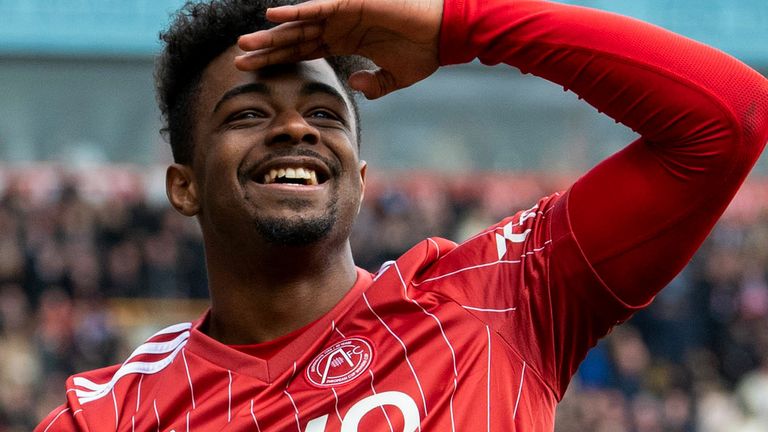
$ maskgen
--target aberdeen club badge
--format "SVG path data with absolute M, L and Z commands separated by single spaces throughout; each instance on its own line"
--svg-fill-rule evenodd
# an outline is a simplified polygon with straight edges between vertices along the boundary
M 306 377 L 309 382 L 316 387 L 327 388 L 344 385 L 354 380 L 366 372 L 372 363 L 374 353 L 370 342 L 360 337 L 349 337 L 328 347 L 312 360 L 306 370 Z

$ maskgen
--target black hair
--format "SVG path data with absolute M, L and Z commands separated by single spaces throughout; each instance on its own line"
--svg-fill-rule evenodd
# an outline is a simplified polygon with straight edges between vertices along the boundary
M 240 35 L 273 27 L 276 25 L 265 19 L 266 8 L 302 2 L 298 0 L 214 0 L 206 2 L 188 0 L 176 14 L 167 30 L 160 33 L 160 38 L 164 43 L 164 48 L 156 63 L 155 76 L 158 103 L 164 120 L 162 133 L 170 144 L 174 162 L 191 165 L 194 145 L 192 134 L 196 103 L 203 71 L 218 56 L 236 43 Z M 362 57 L 354 56 L 339 56 L 326 58 L 350 97 L 357 126 L 356 134 L 359 147 L 360 137 L 360 126 L 358 108 L 352 89 L 347 86 L 347 78 L 356 71 L 369 68 L 371 63 Z

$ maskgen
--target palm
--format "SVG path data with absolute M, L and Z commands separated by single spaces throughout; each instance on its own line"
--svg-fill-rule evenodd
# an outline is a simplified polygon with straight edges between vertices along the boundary
M 333 55 L 361 55 L 369 58 L 380 67 L 379 71 L 358 73 L 351 77 L 350 84 L 370 98 L 376 98 L 395 90 L 408 86 L 430 75 L 438 66 L 437 44 L 442 8 L 441 0 L 396 1 L 390 0 L 315 0 L 299 5 L 268 10 L 268 19 L 282 24 L 272 29 L 243 36 L 240 40 L 240 47 L 251 52 L 238 60 L 237 64 L 241 69 L 250 70 L 273 64 L 306 60 Z

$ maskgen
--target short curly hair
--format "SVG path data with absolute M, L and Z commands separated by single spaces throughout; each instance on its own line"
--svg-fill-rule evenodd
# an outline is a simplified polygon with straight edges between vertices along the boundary
M 158 103 L 165 123 L 161 132 L 170 144 L 174 162 L 191 165 L 193 158 L 194 141 L 191 133 L 196 103 L 203 71 L 219 55 L 237 42 L 238 36 L 275 26 L 264 17 L 267 8 L 283 5 L 300 3 L 302 0 L 214 0 L 206 2 L 188 0 L 175 15 L 168 29 L 159 33 L 165 48 L 156 61 L 155 76 Z M 371 63 L 362 57 L 354 56 L 327 57 L 326 59 L 351 98 L 357 126 L 356 134 L 359 147 L 360 137 L 360 124 L 355 92 L 347 84 L 347 79 L 353 72 L 371 67 Z

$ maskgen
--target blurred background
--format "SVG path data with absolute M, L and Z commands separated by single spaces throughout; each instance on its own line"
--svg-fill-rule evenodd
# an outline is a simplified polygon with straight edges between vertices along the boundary
M 164 172 L 171 153 L 158 134 L 160 122 L 154 99 L 152 73 L 158 33 L 181 0 L 0 0 L 0 431 L 30 431 L 39 419 L 64 400 L 64 379 L 72 373 L 121 361 L 133 347 L 162 325 L 195 319 L 206 307 L 207 292 L 200 234 L 195 224 L 171 211 L 165 199 Z M 430 234 L 461 241 L 516 209 L 526 209 L 540 197 L 565 188 L 592 165 L 634 139 L 633 134 L 554 85 L 506 67 L 489 68 L 474 64 L 443 69 L 424 83 L 374 102 L 362 102 L 363 156 L 369 163 L 369 188 L 353 239 L 357 263 L 371 271 Z M 587 357 L 558 412 L 557 432 L 768 432 L 768 158 L 764 158 L 696 257 L 649 308 L 613 332 Z M 588 0 L 570 2 L 624 13 L 662 25 L 730 52 L 766 75 L 768 71 L 768 4 L 763 0 Z

